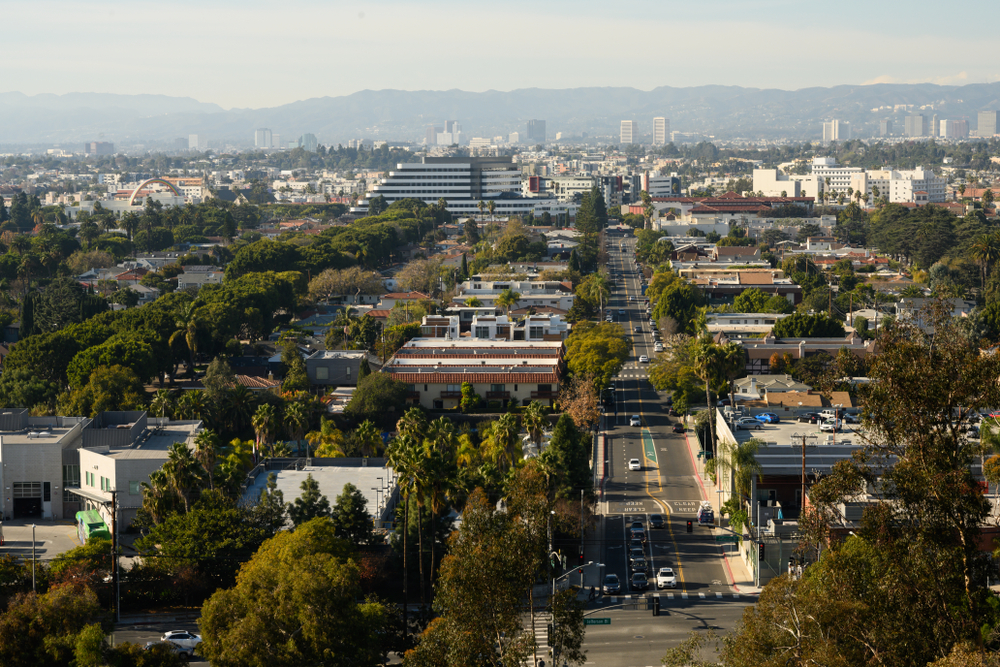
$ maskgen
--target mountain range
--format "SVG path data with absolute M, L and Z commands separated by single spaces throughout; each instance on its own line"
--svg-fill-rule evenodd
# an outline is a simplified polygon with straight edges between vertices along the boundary
M 366 90 L 343 96 L 314 98 L 268 108 L 230 109 L 184 97 L 87 93 L 25 95 L 17 92 L 0 93 L 0 145 L 64 145 L 97 140 L 112 141 L 119 145 L 173 145 L 176 140 L 196 133 L 210 144 L 252 145 L 255 128 L 267 127 L 287 141 L 308 132 L 329 146 L 357 139 L 421 142 L 427 125 L 442 125 L 444 120 L 459 120 L 466 138 L 504 136 L 517 131 L 524 137 L 527 119 L 545 119 L 550 141 L 561 131 L 564 137 L 614 137 L 616 142 L 621 119 L 636 120 L 638 137 L 651 137 L 653 116 L 669 117 L 672 130 L 720 139 L 755 139 L 820 140 L 823 120 L 835 119 L 850 121 L 855 136 L 877 136 L 880 120 L 894 120 L 896 135 L 902 132 L 903 117 L 909 113 L 968 120 L 970 130 L 976 130 L 978 111 L 1000 108 L 1000 82 L 959 86 L 927 84 L 882 84 L 808 88 L 792 91 L 711 85 L 679 88 L 665 86 L 646 91 L 630 88 L 521 89 L 505 92 Z

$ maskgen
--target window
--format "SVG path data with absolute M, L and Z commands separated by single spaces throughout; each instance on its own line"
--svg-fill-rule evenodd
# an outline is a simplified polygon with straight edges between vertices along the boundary
M 316 366 L 316 380 L 329 380 L 329 368 L 325 366 Z
M 544 334 L 544 327 L 538 326 L 529 327 L 529 337 L 532 339 L 542 338 Z
M 141 495 L 140 486 L 140 481 L 129 481 L 129 495 Z
M 476 326 L 476 332 L 475 337 L 477 338 L 486 339 L 490 338 L 490 331 L 489 327 L 485 326 Z
M 69 464 L 67 465 L 63 465 L 63 483 L 64 487 L 80 487 L 80 466 L 77 464 Z
M 13 482 L 13 498 L 38 498 L 42 497 L 42 482 Z
M 348 380 L 351 378 L 351 369 L 349 365 L 347 368 L 346 366 L 346 376 Z
M 491 387 L 491 392 L 504 392 L 505 390 L 505 385 L 503 384 L 492 384 Z

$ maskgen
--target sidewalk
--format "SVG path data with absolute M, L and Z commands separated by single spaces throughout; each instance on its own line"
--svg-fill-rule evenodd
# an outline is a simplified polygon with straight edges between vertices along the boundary
M 723 551 L 723 561 L 729 583 L 734 590 L 740 594 L 755 595 L 760 594 L 761 588 L 754 584 L 754 578 L 739 552 L 736 544 L 719 546 Z M 711 479 L 704 474 L 704 459 L 699 457 L 697 438 L 686 431 L 684 435 L 685 440 L 697 481 L 701 490 L 702 499 L 710 502 L 721 523 L 721 508 L 719 500 L 719 494 L 715 493 Z M 690 419 L 685 418 L 685 425 L 690 428 Z

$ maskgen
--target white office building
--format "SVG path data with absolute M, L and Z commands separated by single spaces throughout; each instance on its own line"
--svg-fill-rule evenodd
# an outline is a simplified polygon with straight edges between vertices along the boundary
M 260 128 L 255 131 L 255 148 L 270 149 L 272 146 L 272 133 L 270 129 L 266 128 Z
M 553 215 L 575 211 L 576 205 L 560 204 L 553 198 L 526 198 L 521 196 L 521 175 L 518 168 L 509 157 L 423 157 L 421 163 L 402 163 L 371 189 L 351 212 L 357 214 L 366 214 L 371 199 L 384 197 L 388 204 L 407 198 L 418 198 L 430 205 L 442 198 L 446 199 L 448 210 L 454 214 L 472 216 L 480 214 L 479 203 L 493 201 L 495 205 L 494 214 L 502 218 L 510 216 L 524 216 L 533 211 L 537 215 L 547 212 Z
M 851 132 L 849 122 L 838 120 L 832 120 L 823 123 L 823 142 L 828 143 L 834 141 L 847 141 L 851 139 Z
M 670 123 L 669 119 L 662 117 L 657 117 L 653 119 L 654 131 L 654 136 L 653 141 L 654 145 L 665 145 L 670 132 Z
M 817 186 L 825 192 L 828 201 L 834 200 L 841 192 L 847 197 L 848 189 L 852 187 L 851 179 L 853 175 L 863 173 L 863 169 L 859 168 L 838 166 L 835 158 L 825 157 L 814 157 L 812 167 L 812 175 L 817 178 Z
M 874 196 L 874 187 L 878 188 L 879 196 L 886 196 L 890 203 L 945 203 L 946 178 L 935 175 L 933 171 L 918 167 L 913 170 L 872 170 L 852 175 L 852 185 L 853 189 Z M 868 201 L 873 201 L 873 196 Z
M 628 120 L 622 120 L 620 127 L 620 144 L 631 144 L 634 142 L 635 134 L 635 125 L 634 121 Z

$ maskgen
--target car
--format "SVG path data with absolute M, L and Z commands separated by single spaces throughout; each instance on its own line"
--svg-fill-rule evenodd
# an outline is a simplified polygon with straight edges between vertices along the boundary
M 682 423 L 678 422 L 674 424 L 673 429 L 672 429 L 674 433 L 684 433 L 686 430 L 685 426 Z
M 672 588 L 676 588 L 676 577 L 671 567 L 663 567 L 658 570 L 656 577 L 656 585 L 658 589 Z
M 860 418 L 857 414 L 847 413 L 843 415 L 843 419 L 844 423 L 855 424 L 860 423 Z
M 649 359 L 647 355 L 641 355 L 639 358 L 639 363 L 649 363 Z
M 662 529 L 665 524 L 663 515 L 658 514 L 650 514 L 649 519 L 650 529 Z
M 762 423 L 753 417 L 741 417 L 735 421 L 735 426 L 737 430 L 758 430 L 762 429 Z
M 780 417 L 774 413 L 765 412 L 760 414 L 756 415 L 756 419 L 764 423 L 780 423 Z
M 629 528 L 632 529 L 643 529 L 644 525 L 642 521 L 637 520 L 630 522 Z
M 629 296 L 629 302 L 633 302 L 634 300 L 634 296 Z
M 626 313 L 625 309 L 624 308 L 620 308 L 619 310 L 618 308 L 618 314 L 621 315 L 625 315 Z
M 820 426 L 820 430 L 823 432 L 834 432 L 842 429 L 842 421 L 832 418 L 831 418 L 824 421 Z
M 612 323 L 614 320 L 612 316 L 610 314 L 606 316 L 605 321 L 609 323 Z
M 664 349 L 662 344 L 658 342 L 654 344 L 654 352 L 663 352 Z
M 637 458 L 633 458 L 629 460 L 628 465 L 629 470 L 637 470 L 635 471 L 641 470 L 641 461 Z
M 640 539 L 630 539 L 629 544 L 629 550 L 636 549 L 643 549 L 643 541 Z
M 633 572 L 631 579 L 631 588 L 637 590 L 648 590 L 648 580 L 645 572 Z
M 191 660 L 194 653 L 192 649 L 185 648 L 168 641 L 148 641 L 143 647 L 143 651 L 154 652 L 154 655 L 160 655 L 168 653 L 172 653 L 178 656 L 182 662 L 187 662 Z
M 645 554 L 641 541 L 633 540 L 639 542 L 640 546 L 636 547 L 631 547 L 629 550 L 629 560 L 630 566 L 636 559 L 645 559 Z
M 170 642 L 178 646 L 195 651 L 202 641 L 201 636 L 188 631 L 179 630 L 177 631 L 168 631 L 161 637 L 161 641 Z
M 668 415 L 674 417 L 680 416 L 679 415 L 675 408 L 671 406 L 668 410 Z
M 630 419 L 629 425 L 635 427 L 641 426 L 641 420 L 639 416 L 637 415 L 633 415 Z
M 819 413 L 812 412 L 810 413 L 805 413 L 800 415 L 796 420 L 800 423 L 809 423 L 814 424 L 820 422 L 821 420 Z
M 621 584 L 616 574 L 608 574 L 604 576 L 603 589 L 604 594 L 613 595 L 618 595 L 621 591 Z
M 630 535 L 631 539 L 637 539 L 645 542 L 646 538 L 646 534 L 644 528 L 638 527 L 640 528 L 632 528 L 630 531 Z
M 638 557 L 630 562 L 630 567 L 633 572 L 639 572 L 646 573 L 648 570 L 648 566 L 646 561 L 644 557 Z
M 642 328 L 640 325 L 636 325 L 633 330 L 635 334 L 636 333 L 640 333 L 642 332 Z

